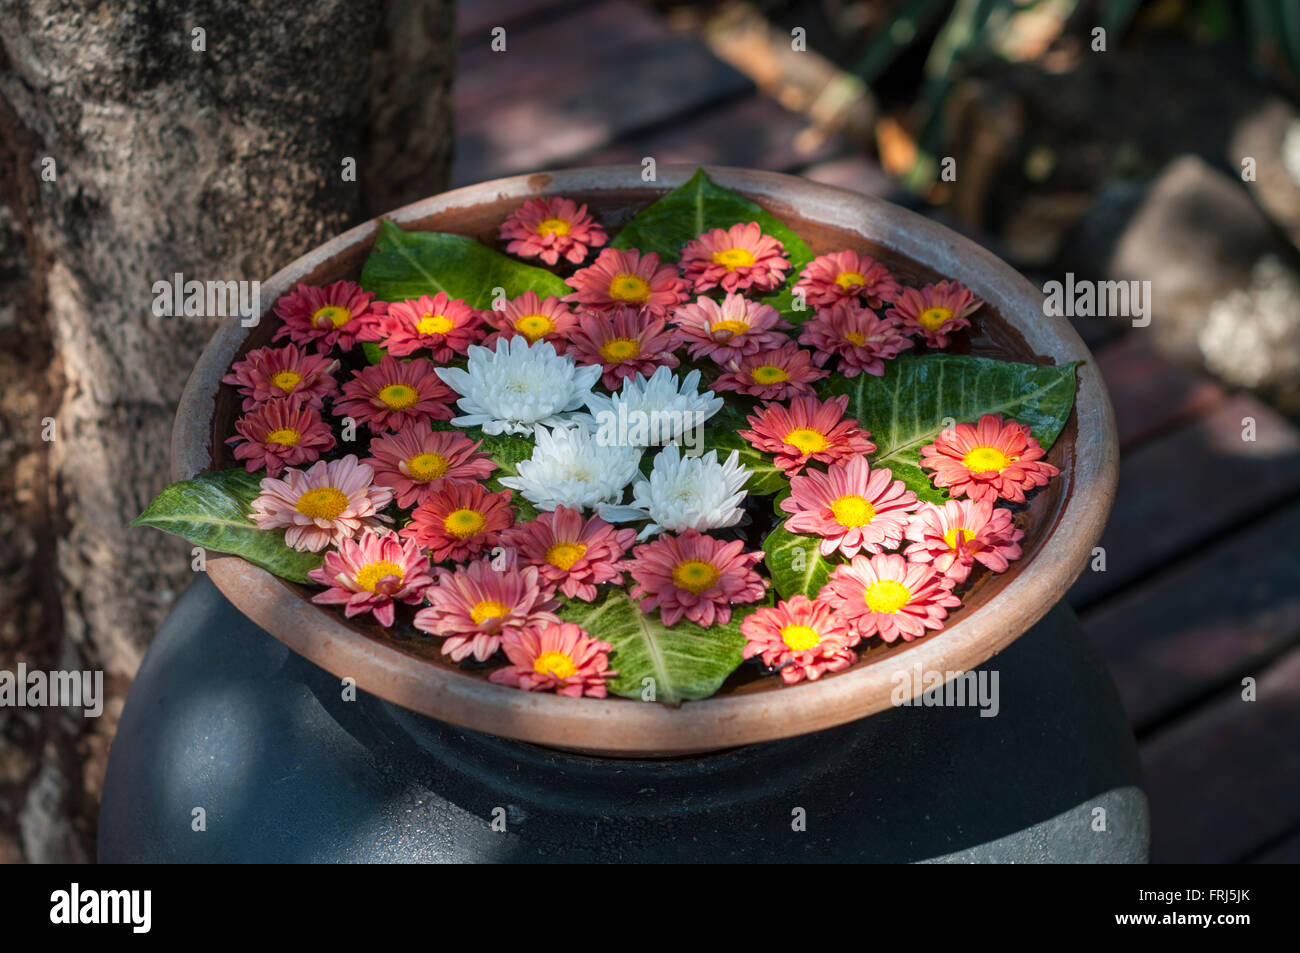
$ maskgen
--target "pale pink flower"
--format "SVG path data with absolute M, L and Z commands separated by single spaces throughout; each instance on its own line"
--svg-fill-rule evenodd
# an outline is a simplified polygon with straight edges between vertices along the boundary
M 513 631 L 503 637 L 502 648 L 511 664 L 492 672 L 489 677 L 492 682 L 530 691 L 553 691 L 557 694 L 573 698 L 585 696 L 603 698 L 607 695 L 606 681 L 619 673 L 608 668 L 611 643 L 594 640 L 582 629 L 571 622 Z
M 542 340 L 550 342 L 559 354 L 563 354 L 567 346 L 568 334 L 577 325 L 572 311 L 554 295 L 543 300 L 532 290 L 514 299 L 506 302 L 501 310 L 484 311 L 484 318 L 495 330 L 485 338 L 483 345 L 494 349 L 499 340 L 509 340 L 517 336 L 523 336 L 530 345 Z
M 861 551 L 876 553 L 897 547 L 901 543 L 910 515 L 917 508 L 917 497 L 886 468 L 872 469 L 865 457 L 858 456 L 841 465 L 831 465 L 825 473 L 812 470 L 791 478 L 791 494 L 780 501 L 780 509 L 792 515 L 785 522 L 785 528 L 794 533 L 821 535 L 820 552 L 825 557 L 838 550 L 850 558 Z
M 535 520 L 514 526 L 503 533 L 500 541 L 503 546 L 514 551 L 519 562 L 536 567 L 544 581 L 558 586 L 565 596 L 589 602 L 597 598 L 597 585 L 608 583 L 621 584 L 623 579 L 622 557 L 637 536 L 636 529 L 617 529 L 596 515 L 584 519 L 581 511 L 560 505 L 553 511 L 541 513 Z
M 893 300 L 900 290 L 900 286 L 888 269 L 882 264 L 867 256 L 859 256 L 853 249 L 818 256 L 805 268 L 794 290 L 803 294 L 806 303 L 815 308 L 827 307 L 844 299 L 858 299 L 873 309 Z
M 779 602 L 774 608 L 759 608 L 742 620 L 740 628 L 747 641 L 743 654 L 746 659 L 758 656 L 769 669 L 778 669 L 784 682 L 794 684 L 804 679 L 815 680 L 828 673 L 847 669 L 856 658 L 852 646 L 861 640 L 856 631 L 848 628 L 826 603 L 812 600 L 801 594 L 796 594 L 788 601 Z
M 969 316 L 980 309 L 984 302 L 963 285 L 954 281 L 942 281 L 935 284 L 926 285 L 920 289 L 903 288 L 894 300 L 892 308 L 886 312 L 886 317 L 897 323 L 904 333 L 922 335 L 929 347 L 940 348 L 948 346 L 950 334 L 970 326 Z
M 412 605 L 422 603 L 425 588 L 433 583 L 427 556 L 414 542 L 404 542 L 390 532 L 374 532 L 366 531 L 356 540 L 342 539 L 336 551 L 327 551 L 322 566 L 308 573 L 309 578 L 328 588 L 312 597 L 314 603 L 326 605 L 343 605 L 345 617 L 349 618 L 370 611 L 380 625 L 391 627 L 395 620 L 395 603 L 400 602 Z
M 708 297 L 699 297 L 695 303 L 680 305 L 673 314 L 678 341 L 689 346 L 689 353 L 693 359 L 708 357 L 723 367 L 730 362 L 758 352 L 776 349 L 791 342 L 782 331 L 793 328 L 775 308 L 731 293 L 720 303 Z
M 694 282 L 694 289 L 698 294 L 718 286 L 728 293 L 749 291 L 759 294 L 769 293 L 781 286 L 791 266 L 784 254 L 784 245 L 772 236 L 763 234 L 758 223 L 750 222 L 709 230 L 687 244 L 682 251 L 679 263 L 686 278 Z
M 716 379 L 712 385 L 715 391 L 732 391 L 769 401 L 782 401 L 813 393 L 813 382 L 829 376 L 829 371 L 819 369 L 812 364 L 809 352 L 799 349 L 793 342 L 777 349 L 762 351 L 729 362 L 727 371 Z
M 438 569 L 436 583 L 424 592 L 429 605 L 415 614 L 413 626 L 429 634 L 446 638 L 441 651 L 458 662 L 471 654 L 477 661 L 484 662 L 499 650 L 503 636 L 562 621 L 553 613 L 559 602 L 551 597 L 554 590 L 541 584 L 535 567 L 494 569 L 487 558 L 456 569 Z
M 666 318 L 674 307 L 686 299 L 689 284 L 679 277 L 675 265 L 661 263 L 658 254 L 606 248 L 592 265 L 578 271 L 566 281 L 575 291 L 562 299 L 580 311 L 611 312 L 624 308 L 634 308 L 646 318 Z
M 608 239 L 604 229 L 588 213 L 586 205 L 578 206 L 571 200 L 561 197 L 541 197 L 528 200 L 505 220 L 500 228 L 499 236 L 502 241 L 508 241 L 507 251 L 520 257 L 539 258 L 548 265 L 555 265 L 561 257 L 573 265 L 582 263 L 589 249 L 605 245 Z
M 895 641 L 901 636 L 906 642 L 943 627 L 949 610 L 960 605 L 960 601 L 951 591 L 953 583 L 928 564 L 908 561 L 896 553 L 870 556 L 857 555 L 847 564 L 837 566 L 817 597 L 832 606 L 842 620 L 864 639 L 877 634 L 885 642 Z
M 996 573 L 1005 571 L 1011 561 L 1020 558 L 1022 552 L 1020 542 L 1025 533 L 1013 524 L 1011 510 L 1004 508 L 994 508 L 992 501 L 951 500 L 940 506 L 924 503 L 908 524 L 906 536 L 911 543 L 903 553 L 911 561 L 932 563 L 936 570 L 959 584 L 966 580 L 976 560 Z
M 285 543 L 295 550 L 318 552 L 330 545 L 354 538 L 365 529 L 377 529 L 392 519 L 381 512 L 392 500 L 392 489 L 373 485 L 373 469 L 359 462 L 354 454 L 337 460 L 316 462 L 306 472 L 288 468 L 281 479 L 266 477 L 260 483 L 261 494 L 251 504 L 250 519 L 262 530 L 285 529 Z

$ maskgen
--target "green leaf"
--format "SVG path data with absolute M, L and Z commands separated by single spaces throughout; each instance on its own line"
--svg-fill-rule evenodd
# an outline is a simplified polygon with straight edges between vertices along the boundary
M 492 306 L 495 288 L 503 288 L 507 298 L 514 298 L 530 290 L 542 297 L 566 295 L 571 290 L 562 279 L 548 271 L 521 263 L 471 239 L 455 234 L 404 230 L 388 220 L 381 222 L 374 250 L 363 267 L 360 284 L 384 301 L 398 301 L 444 292 L 453 298 L 461 299 L 474 308 L 487 309 Z
M 674 706 L 685 700 L 705 698 L 715 693 L 722 683 L 742 663 L 745 640 L 739 629 L 740 620 L 756 607 L 733 607 L 731 621 L 725 625 L 716 624 L 706 629 L 684 619 L 670 628 L 663 625 L 657 613 L 645 615 L 624 590 L 613 589 L 594 604 L 571 600 L 558 612 L 564 620 L 581 626 L 593 638 L 613 644 L 610 664 L 619 674 L 607 683 L 612 694 L 640 699 L 645 691 L 644 679 L 653 679 L 654 700 Z
M 360 343 L 365 359 L 370 365 L 380 364 L 387 351 L 376 342 L 365 341 Z
M 764 540 L 762 547 L 766 555 L 764 562 L 768 569 L 775 589 L 781 600 L 787 600 L 798 593 L 815 600 L 820 589 L 827 581 L 834 565 L 819 553 L 819 538 L 792 533 L 779 524 Z M 778 511 L 783 519 L 789 516 L 782 511 Z
M 248 518 L 252 501 L 259 495 L 261 474 L 250 474 L 241 468 L 201 474 L 190 480 L 174 483 L 163 489 L 131 526 L 146 525 L 177 535 L 195 544 L 214 551 L 236 555 L 287 580 L 308 584 L 307 572 L 322 565 L 323 553 L 298 552 L 285 544 L 283 530 L 260 530 Z
M 774 464 L 774 457 L 757 449 L 737 432 L 742 429 L 749 429 L 749 424 L 744 415 L 731 406 L 726 406 L 706 423 L 702 452 L 717 450 L 719 462 L 724 462 L 733 450 L 737 451 L 739 463 L 751 471 L 745 487 L 746 492 L 752 495 L 768 495 L 782 492 L 789 488 L 789 478 Z
M 946 492 L 933 486 L 928 472 L 920 467 L 921 449 L 942 432 L 945 416 L 956 422 L 975 423 L 983 414 L 1000 414 L 1029 426 L 1034 437 L 1047 450 L 1053 445 L 1072 410 L 1075 392 L 1075 365 L 1041 366 L 964 355 L 934 354 L 902 357 L 885 363 L 884 376 L 861 375 L 850 380 L 834 375 L 818 387 L 822 396 L 849 394 L 848 413 L 870 432 L 878 449 L 872 456 L 872 464 L 887 467 L 922 499 L 938 503 L 949 499 Z

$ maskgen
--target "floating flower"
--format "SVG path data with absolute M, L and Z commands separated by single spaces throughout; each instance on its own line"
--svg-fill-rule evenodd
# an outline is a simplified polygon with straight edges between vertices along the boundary
M 849 395 L 839 395 L 822 402 L 815 396 L 795 397 L 788 406 L 769 402 L 756 414 L 747 418 L 753 430 L 740 430 L 738 434 L 760 451 L 775 454 L 775 464 L 789 476 L 797 475 L 811 459 L 826 464 L 843 464 L 855 457 L 874 452 L 878 447 L 868 439 L 871 435 L 860 428 L 856 420 L 844 417 Z
M 432 635 L 446 637 L 441 651 L 458 662 L 471 654 L 479 662 L 485 661 L 498 651 L 504 636 L 550 624 L 560 624 L 553 610 L 559 606 L 550 588 L 542 585 L 536 569 L 531 567 L 496 570 L 486 558 L 453 570 L 437 569 L 437 583 L 424 592 L 429 605 L 415 614 L 414 627 Z
M 348 281 L 341 281 L 322 287 L 299 284 L 294 292 L 279 299 L 275 306 L 275 313 L 284 322 L 273 338 L 277 341 L 287 337 L 300 346 L 312 345 L 323 355 L 336 345 L 343 351 L 351 350 L 362 331 L 371 326 L 386 309 L 386 303 L 374 300 L 374 294 L 362 290 L 358 284 Z
M 558 505 L 553 512 L 543 512 L 533 521 L 512 527 L 503 534 L 500 544 L 514 550 L 517 559 L 536 568 L 544 582 L 558 587 L 565 596 L 591 602 L 597 598 L 597 585 L 608 583 L 622 584 L 622 567 L 620 560 L 637 535 L 634 529 L 615 529 L 597 515 L 584 519 L 580 510 Z
M 416 543 L 403 542 L 390 532 L 365 532 L 356 540 L 345 539 L 339 543 L 338 550 L 326 552 L 322 566 L 308 573 L 309 578 L 329 588 L 311 597 L 314 604 L 343 605 L 345 617 L 350 618 L 365 612 L 371 612 L 379 624 L 388 627 L 394 625 L 396 601 L 414 605 L 423 601 L 424 590 L 433 582 L 427 557 Z
M 826 472 L 811 471 L 791 479 L 791 494 L 780 502 L 780 509 L 791 515 L 784 525 L 792 533 L 821 535 L 820 553 L 825 557 L 838 550 L 850 558 L 861 551 L 876 553 L 897 547 L 901 542 L 911 513 L 917 508 L 917 497 L 886 468 L 872 469 L 865 457 L 857 456 L 845 463 L 830 466 Z
M 816 317 L 802 325 L 798 343 L 813 348 L 815 364 L 823 367 L 833 357 L 839 357 L 838 371 L 847 379 L 863 373 L 879 376 L 884 375 L 884 361 L 892 359 L 913 346 L 912 340 L 893 323 L 882 319 L 853 300 L 844 300 L 819 311 Z
M 922 448 L 921 466 L 935 471 L 932 478 L 935 486 L 947 488 L 952 497 L 966 496 L 975 501 L 1002 499 L 1023 503 L 1027 491 L 1046 485 L 1049 479 L 1060 472 L 1056 466 L 1040 461 L 1046 452 L 1032 436 L 1029 427 L 990 413 L 981 417 L 977 425 L 960 423 L 942 432 L 933 443 Z
M 597 429 L 596 440 L 607 445 L 658 446 L 683 440 L 690 431 L 699 428 L 723 407 L 724 400 L 709 391 L 699 394 L 700 371 L 693 370 L 680 380 L 668 367 L 660 367 L 648 378 L 640 374 L 623 379 L 620 391 L 611 396 L 593 393 L 586 404 Z
M 743 488 L 751 472 L 738 464 L 738 452 L 733 450 L 725 462 L 718 463 L 716 449 L 698 457 L 682 457 L 676 444 L 665 447 L 655 456 L 649 478 L 643 477 L 633 485 L 631 504 L 626 506 L 599 505 L 598 514 L 613 523 L 644 519 L 651 521 L 638 535 L 642 539 L 663 529 L 678 532 L 730 527 L 739 522 L 744 514 L 740 504 L 746 495 Z
M 827 604 L 796 593 L 789 601 L 780 602 L 773 608 L 759 608 L 742 620 L 740 628 L 747 641 L 743 654 L 746 659 L 758 656 L 769 669 L 779 669 L 783 682 L 794 684 L 804 679 L 815 680 L 828 673 L 842 670 L 851 666 L 856 656 L 852 648 L 861 638 L 856 631 L 851 631 Z
M 484 346 L 491 348 L 499 341 L 521 336 L 531 344 L 544 340 L 552 343 L 558 353 L 565 353 L 568 335 L 577 322 L 571 311 L 558 297 L 551 296 L 543 300 L 532 290 L 512 300 L 505 302 L 500 310 L 488 310 L 483 313 L 484 320 L 496 330 L 483 341 Z
M 482 337 L 482 315 L 463 301 L 440 292 L 432 297 L 427 295 L 388 304 L 387 314 L 378 319 L 360 335 L 360 340 L 380 342 L 387 352 L 395 357 L 409 356 L 423 349 L 428 350 L 433 361 L 443 363 L 453 360 L 457 354 L 462 355 Z
M 925 503 L 910 520 L 905 535 L 912 542 L 903 553 L 907 558 L 917 562 L 932 563 L 936 570 L 958 584 L 965 582 L 976 560 L 996 573 L 1005 571 L 1011 561 L 1020 558 L 1022 552 L 1019 542 L 1025 533 L 1013 524 L 1010 509 L 994 508 L 992 500 L 974 501 L 952 500 L 941 506 Z
M 427 421 L 413 424 L 394 435 L 375 436 L 370 443 L 371 456 L 363 461 L 375 469 L 375 483 L 394 489 L 396 505 L 408 509 L 422 502 L 447 482 L 474 482 L 490 476 L 497 468 L 487 453 L 478 450 L 480 444 L 461 433 L 453 431 L 433 431 Z
M 517 491 L 540 510 L 551 510 L 562 505 L 578 509 L 586 509 L 619 499 L 624 488 L 637 474 L 643 450 L 634 446 L 603 443 L 583 424 L 575 427 L 535 428 L 532 457 L 516 464 L 516 476 L 502 478 L 501 484 Z
M 266 477 L 260 483 L 261 494 L 252 502 L 249 518 L 262 530 L 285 529 L 285 543 L 295 550 L 316 552 L 355 537 L 365 528 L 378 528 L 392 519 L 381 512 L 392 500 L 392 489 L 373 485 L 373 469 L 365 464 L 360 464 L 353 454 L 336 460 L 315 462 L 306 472 L 294 469 L 286 469 L 282 479 Z
M 586 205 L 578 206 L 570 199 L 559 197 L 543 197 L 529 200 L 507 218 L 500 228 L 499 236 L 502 241 L 508 241 L 507 252 L 522 257 L 539 258 L 548 265 L 555 265 L 561 257 L 575 265 L 582 262 L 590 248 L 597 248 L 607 243 L 607 234 L 588 212 Z
M 436 375 L 434 366 L 426 360 L 400 361 L 386 354 L 379 363 L 353 372 L 353 379 L 343 385 L 344 399 L 335 402 L 334 413 L 339 416 L 349 416 L 366 425 L 372 433 L 384 431 L 399 431 L 419 422 L 450 419 L 453 413 L 449 404 L 455 395 Z
M 268 476 L 277 477 L 288 466 L 295 466 L 316 461 L 322 453 L 335 447 L 335 440 L 329 428 L 321 419 L 316 409 L 290 398 L 280 398 L 261 405 L 235 422 L 236 436 L 227 439 L 226 444 L 235 444 L 234 457 L 245 462 L 246 470 L 252 472 L 265 468 Z
M 603 698 L 607 696 L 606 680 L 619 674 L 609 669 L 609 653 L 613 647 L 611 643 L 594 640 L 582 629 L 573 623 L 563 623 L 512 632 L 502 639 L 502 648 L 511 664 L 490 674 L 489 681 L 529 691 L 552 691 L 562 696 Z
M 682 616 L 702 627 L 729 623 L 732 605 L 752 602 L 762 598 L 769 583 L 750 568 L 764 557 L 762 552 L 744 553 L 744 544 L 741 540 L 722 541 L 693 530 L 687 530 L 679 536 L 664 536 L 635 548 L 627 570 L 634 582 L 629 596 L 640 601 L 641 612 L 648 613 L 659 607 L 662 623 L 672 627 Z
M 686 344 L 693 359 L 708 357 L 718 364 L 724 366 L 745 356 L 775 349 L 789 343 L 789 338 L 782 331 L 792 327 L 775 308 L 755 301 L 751 301 L 738 294 L 728 294 L 720 304 L 711 298 L 701 297 L 693 304 L 680 305 L 673 314 L 679 344 Z
M 985 303 L 963 285 L 954 281 L 942 281 L 935 284 L 926 285 L 920 289 L 902 288 L 885 317 L 896 322 L 905 333 L 922 335 L 929 347 L 940 348 L 948 346 L 950 334 L 970 326 L 969 317 Z
M 222 378 L 222 382 L 236 387 L 243 397 L 242 410 L 247 412 L 271 400 L 292 397 L 318 410 L 322 409 L 324 399 L 333 397 L 338 392 L 338 384 L 332 376 L 338 368 L 338 361 L 300 349 L 294 343 L 281 347 L 266 347 L 250 351 L 246 358 L 233 364 L 230 372 Z
M 719 391 L 733 391 L 771 401 L 787 400 L 813 391 L 812 382 L 827 377 L 830 372 L 819 369 L 812 364 L 809 353 L 790 343 L 777 349 L 758 352 L 730 363 L 730 369 L 715 380 L 712 386 Z
M 906 642 L 925 635 L 927 629 L 936 630 L 943 628 L 947 610 L 960 605 L 960 600 L 950 592 L 953 583 L 928 564 L 908 561 L 896 553 L 870 556 L 857 555 L 847 564 L 837 566 L 818 594 L 819 600 L 829 603 L 842 619 L 864 639 L 876 633 L 886 642 L 893 642 L 901 636 Z
M 625 308 L 632 308 L 648 318 L 666 318 L 671 309 L 687 297 L 688 283 L 679 277 L 675 266 L 661 263 L 658 254 L 606 248 L 590 267 L 578 271 L 566 281 L 575 291 L 562 299 L 576 306 L 578 310 L 606 313 Z
M 456 403 L 464 413 L 451 421 L 457 427 L 478 426 L 487 434 L 515 433 L 531 434 L 535 425 L 560 426 L 570 422 L 574 412 L 583 406 L 601 372 L 599 367 L 577 367 L 569 357 L 558 355 L 553 345 L 545 340 L 532 345 L 522 336 L 498 343 L 494 350 L 478 346 L 469 348 L 467 368 L 438 368 L 437 373 L 455 392 L 463 396 Z
M 510 506 L 511 494 L 508 490 L 493 493 L 478 483 L 448 483 L 433 492 L 413 510 L 410 522 L 400 530 L 400 535 L 428 549 L 433 562 L 463 562 L 479 555 L 496 544 L 501 533 L 513 523 L 513 513 Z
M 867 256 L 859 256 L 853 249 L 818 256 L 805 268 L 793 290 L 803 294 L 805 301 L 814 308 L 826 307 L 846 299 L 859 299 L 873 309 L 893 300 L 901 288 L 886 266 Z
M 744 292 L 769 293 L 779 288 L 791 266 L 784 254 L 784 245 L 772 236 L 763 234 L 757 222 L 735 224 L 726 229 L 716 228 L 702 234 L 683 248 L 679 263 L 686 278 L 694 282 L 694 289 L 698 294 L 719 286 L 726 292 Z
M 607 389 L 616 390 L 621 381 L 637 374 L 650 375 L 659 367 L 676 368 L 679 362 L 673 351 L 676 346 L 676 335 L 667 329 L 667 322 L 662 318 L 644 319 L 631 308 L 620 308 L 610 314 L 583 314 L 578 319 L 578 327 L 570 333 L 569 353 L 580 365 L 598 365 L 603 369 L 602 382 Z

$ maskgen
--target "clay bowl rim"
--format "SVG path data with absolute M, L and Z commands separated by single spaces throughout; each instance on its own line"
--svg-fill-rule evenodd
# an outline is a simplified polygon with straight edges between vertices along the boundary
M 898 670 L 971 671 L 1015 640 L 1061 599 L 1087 562 L 1105 524 L 1116 491 L 1118 452 L 1113 412 L 1094 359 L 1066 319 L 1043 315 L 1041 293 L 1026 279 L 983 247 L 932 221 L 880 199 L 778 173 L 705 166 L 712 179 L 776 211 L 797 208 L 799 217 L 845 230 L 961 282 L 995 306 L 1032 351 L 1058 364 L 1079 361 L 1075 410 L 1077 427 L 1069 491 L 1047 538 L 1013 580 L 953 626 L 910 644 L 891 666 L 889 657 L 822 680 L 773 690 L 687 702 L 680 707 L 522 692 L 434 666 L 347 626 L 334 613 L 312 605 L 271 574 L 237 557 L 213 554 L 206 567 L 211 580 L 238 609 L 288 647 L 340 678 L 351 677 L 361 689 L 417 713 L 467 728 L 520 741 L 607 756 L 676 756 L 774 740 L 837 726 L 889 708 Z M 689 179 L 696 166 L 659 166 L 657 183 L 643 183 L 639 164 L 576 169 L 504 178 L 458 189 L 402 207 L 382 217 L 400 224 L 488 202 L 570 192 L 668 191 Z M 172 449 L 174 478 L 184 480 L 212 467 L 211 434 L 219 383 L 250 330 L 233 317 L 218 329 L 200 357 L 178 406 Z M 308 252 L 262 284 L 264 309 L 309 273 L 374 237 L 380 219 L 372 219 Z

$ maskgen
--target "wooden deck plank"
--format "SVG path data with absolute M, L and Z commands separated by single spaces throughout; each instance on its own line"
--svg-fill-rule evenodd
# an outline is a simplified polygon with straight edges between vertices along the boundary
M 1134 330 L 1100 349 L 1096 356 L 1114 406 L 1121 449 L 1127 450 L 1148 440 L 1176 424 L 1206 412 L 1225 397 L 1223 389 L 1209 377 L 1173 363 L 1154 350 L 1146 334 Z

